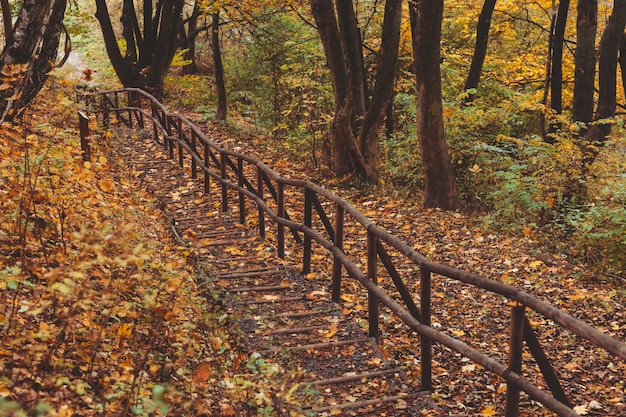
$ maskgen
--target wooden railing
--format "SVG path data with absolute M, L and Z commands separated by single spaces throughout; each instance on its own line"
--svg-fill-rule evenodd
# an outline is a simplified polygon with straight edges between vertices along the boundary
M 419 335 L 420 342 L 421 390 L 432 391 L 432 344 L 437 341 L 503 378 L 507 382 L 506 417 L 518 416 L 520 391 L 526 392 L 530 398 L 540 403 L 560 416 L 577 416 L 527 317 L 526 310 L 532 310 L 622 360 L 626 360 L 626 345 L 620 341 L 518 288 L 445 265 L 433 262 L 415 251 L 410 245 L 379 227 L 344 199 L 309 181 L 284 178 L 257 159 L 221 147 L 207 138 L 192 122 L 182 116 L 171 113 L 151 95 L 139 89 L 128 89 L 100 93 L 98 107 L 102 113 L 103 123 L 107 124 L 113 114 L 127 126 L 151 127 L 154 140 L 165 148 L 172 159 L 177 159 L 181 167 L 188 163 L 192 177 L 202 176 L 205 192 L 209 193 L 214 180 L 221 191 L 221 208 L 227 212 L 234 193 L 240 222 L 247 222 L 250 202 L 256 209 L 256 221 L 260 235 L 266 238 L 268 218 L 275 223 L 275 238 L 277 254 L 281 259 L 286 257 L 286 228 L 291 232 L 294 244 L 301 245 L 302 272 L 310 273 L 314 241 L 333 256 L 331 291 L 333 301 L 341 302 L 343 270 L 368 291 L 368 332 L 371 337 L 379 339 L 379 307 L 384 306 L 402 321 L 406 327 Z M 461 341 L 431 326 L 431 282 L 434 276 L 445 277 L 505 297 L 511 306 L 508 364 L 504 364 Z M 344 247 L 345 223 L 349 220 L 365 233 L 366 249 L 366 269 L 359 266 L 360 260 L 348 254 Z M 524 341 L 535 360 L 552 395 L 540 389 L 522 376 L 522 353 Z M 412 295 L 400 272 L 398 257 L 414 266 L 419 272 L 419 298 Z M 392 284 L 385 289 L 377 282 L 383 272 Z M 286 195 L 286 188 L 298 191 Z

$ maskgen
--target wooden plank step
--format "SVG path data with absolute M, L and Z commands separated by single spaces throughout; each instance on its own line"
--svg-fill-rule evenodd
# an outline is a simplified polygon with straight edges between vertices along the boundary
M 288 290 L 292 288 L 291 286 L 277 285 L 279 286 L 268 286 L 250 287 L 246 287 L 227 289 L 223 290 L 226 292 L 232 293 L 255 292 L 264 292 L 279 291 L 283 291 Z
M 339 341 L 319 343 L 303 345 L 293 346 L 295 347 L 289 347 L 290 350 L 296 351 L 315 350 L 330 349 L 336 347 L 340 347 L 349 345 L 354 344 L 360 344 L 369 342 L 373 343 L 375 339 L 367 337 L 367 338 L 348 339 Z M 279 349 L 283 348 L 276 348 Z
M 250 336 L 257 336 L 278 335 L 301 334 L 305 333 L 309 333 L 314 331 L 328 329 L 328 326 L 305 326 L 307 327 L 291 328 L 283 328 L 266 332 L 254 333 L 250 333 Z
M 319 380 L 308 382 L 303 383 L 305 384 L 309 384 L 312 386 L 316 386 L 335 385 L 347 382 L 360 380 L 365 379 L 370 379 L 391 374 L 400 374 L 404 371 L 400 368 L 394 368 L 390 369 L 371 372 L 349 375 L 338 377 Z
M 247 305 L 256 304 L 265 304 L 280 303 L 284 303 L 296 301 L 302 301 L 303 297 L 301 296 L 297 296 L 299 297 L 287 297 L 271 299 L 262 299 L 246 300 L 242 302 Z
M 404 394 L 406 395 L 386 396 L 388 397 L 377 398 L 369 400 L 365 400 L 338 404 L 320 407 L 314 407 L 304 408 L 303 411 L 309 410 L 318 413 L 329 412 L 337 410 L 343 410 L 364 407 L 371 405 L 380 405 L 391 402 L 396 402 L 401 400 L 406 401 L 410 401 L 412 396 Z
M 229 279 L 244 278 L 255 277 L 265 275 L 269 275 L 277 273 L 287 271 L 283 268 L 267 269 L 260 269 L 234 273 L 220 274 L 212 275 L 213 278 L 218 279 Z

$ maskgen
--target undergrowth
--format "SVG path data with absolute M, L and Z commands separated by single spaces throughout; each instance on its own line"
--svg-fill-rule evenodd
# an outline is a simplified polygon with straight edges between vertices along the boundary
M 193 249 L 184 242 L 175 239 L 155 201 L 142 190 L 137 174 L 122 156 L 123 144 L 110 132 L 91 135 L 91 160 L 84 162 L 80 150 L 72 85 L 59 81 L 44 91 L 19 124 L 0 126 L 0 296 L 6 301 L 0 305 L 0 416 L 153 415 L 266 415 L 278 399 L 264 395 L 274 384 L 275 373 L 253 366 L 259 358 L 250 354 L 240 342 L 236 319 L 228 316 L 203 284 L 208 278 L 194 261 Z

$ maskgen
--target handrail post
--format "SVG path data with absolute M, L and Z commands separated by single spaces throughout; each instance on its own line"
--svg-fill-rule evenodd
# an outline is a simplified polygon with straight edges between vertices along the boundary
M 89 118 L 83 111 L 78 111 L 79 121 L 80 145 L 81 145 L 82 157 L 83 161 L 90 161 L 91 155 L 91 149 L 89 139 L 90 133 L 89 122 Z
M 277 194 L 278 216 L 280 219 L 284 219 L 285 215 L 284 187 L 284 184 L 278 179 L 277 188 Z M 284 225 L 279 222 L 278 225 L 277 238 L 278 240 L 277 245 L 277 249 L 279 258 L 284 259 L 285 257 L 285 246 Z
M 166 118 L 167 122 L 168 146 L 169 154 L 169 158 L 174 161 L 174 141 L 172 138 L 172 120 L 173 116 L 167 115 Z
M 128 127 L 131 128 L 133 127 L 133 110 L 131 109 L 132 105 L 132 94 L 130 90 L 127 90 L 127 95 L 126 93 L 127 98 L 128 114 L 129 119 L 128 120 Z
M 257 165 L 257 196 L 260 200 L 264 201 L 263 179 L 263 171 L 261 167 Z M 260 205 L 258 207 L 258 221 L 259 233 L 262 238 L 265 238 L 266 234 L 265 233 L 265 219 L 264 212 Z
M 303 241 L 303 264 L 302 273 L 306 274 L 310 273 L 311 267 L 312 245 L 312 239 L 309 235 L 305 233 Z M 312 224 L 312 195 L 313 191 L 308 188 L 304 188 L 304 226 L 311 228 Z
M 343 252 L 344 226 L 344 207 L 337 201 L 336 206 L 334 232 L 334 246 Z M 332 282 L 331 286 L 332 290 L 332 300 L 335 302 L 341 302 L 341 283 L 342 265 L 337 256 L 334 256 L 333 263 Z
M 156 111 L 156 107 L 155 102 L 151 100 L 150 102 L 152 119 L 153 129 L 153 136 L 156 143 L 159 144 L 159 140 L 158 129 L 157 123 L 158 119 Z
M 241 224 L 245 224 L 245 219 L 246 215 L 245 210 L 245 196 L 243 192 L 239 191 L 238 195 L 239 199 L 239 220 Z M 238 173 L 237 171 L 238 183 L 239 187 L 243 188 L 244 184 L 243 160 L 241 157 L 238 157 L 237 165 Z
M 378 280 L 377 275 L 377 236 L 368 230 L 367 233 L 367 275 L 370 280 L 376 284 Z M 378 298 L 370 291 L 368 291 L 368 302 L 369 328 L 368 332 L 369 336 L 375 338 L 378 342 L 379 336 L 379 318 L 378 309 L 379 311 Z
M 521 375 L 522 363 L 522 355 L 524 332 L 525 306 L 516 302 L 511 309 L 511 320 L 509 346 L 509 364 L 508 369 L 513 372 Z M 505 417 L 517 417 L 519 412 L 520 389 L 509 381 L 507 384 L 506 406 Z
M 204 153 L 204 192 L 207 194 L 211 193 L 210 192 L 210 176 L 208 172 L 209 168 L 209 146 L 207 142 L 203 141 Z
M 191 160 L 191 164 L 192 178 L 195 179 L 197 178 L 197 165 L 196 161 L 194 157 L 197 153 L 196 145 L 197 141 L 196 134 L 195 130 L 191 130 L 191 147 L 192 151 Z
M 177 133 L 179 141 L 178 144 L 178 158 L 179 166 L 182 168 L 184 165 L 184 156 L 182 142 L 186 141 L 183 130 L 182 123 L 182 119 L 179 117 L 177 120 Z
M 430 337 L 423 335 L 420 336 L 421 344 L 421 382 L 420 391 L 432 391 L 432 341 Z M 431 271 L 422 267 L 420 268 L 420 291 L 422 324 L 426 326 L 431 326 Z
M 227 178 L 226 160 L 227 156 L 225 151 L 220 151 L 220 166 L 221 176 L 222 182 L 221 180 L 222 200 L 222 211 L 227 213 L 228 209 L 228 199 L 227 186 L 225 182 Z

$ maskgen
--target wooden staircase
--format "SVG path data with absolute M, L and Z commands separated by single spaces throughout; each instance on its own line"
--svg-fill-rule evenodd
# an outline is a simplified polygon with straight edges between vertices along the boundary
M 221 212 L 217 188 L 206 195 L 201 181 L 194 180 L 169 158 L 165 150 L 149 139 L 136 139 L 127 145 L 128 159 L 151 193 L 156 197 L 177 235 L 193 243 L 198 262 L 206 266 L 209 279 L 208 287 L 215 297 L 219 297 L 226 312 L 238 322 L 245 335 L 247 351 L 256 358 L 279 365 L 291 379 L 285 383 L 298 385 L 300 389 L 315 393 L 316 401 L 297 410 L 284 410 L 284 415 L 293 412 L 303 415 L 414 416 L 421 415 L 419 411 L 436 409 L 428 393 L 420 393 L 403 372 L 384 356 L 373 338 L 367 337 L 367 332 L 344 316 L 339 306 L 332 302 L 328 288 L 319 288 L 299 272 L 296 266 L 276 257 L 274 249 L 258 235 L 258 231 L 240 224 L 236 217 L 237 213 Z

